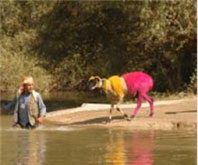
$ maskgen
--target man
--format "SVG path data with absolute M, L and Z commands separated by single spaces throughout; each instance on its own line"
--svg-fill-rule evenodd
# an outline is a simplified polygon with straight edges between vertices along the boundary
M 23 78 L 21 87 L 19 89 L 16 96 L 12 102 L 3 108 L 5 110 L 14 110 L 14 125 L 12 126 L 19 126 L 22 128 L 35 128 L 44 121 L 43 120 L 43 119 L 46 113 L 46 107 L 44 103 L 40 94 L 34 90 L 34 81 L 32 77 L 31 76 L 27 76 Z

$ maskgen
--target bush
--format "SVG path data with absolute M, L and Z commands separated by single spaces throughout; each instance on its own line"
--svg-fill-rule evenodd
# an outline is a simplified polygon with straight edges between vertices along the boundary
M 0 91 L 14 91 L 19 87 L 23 76 L 26 75 L 30 75 L 34 77 L 35 83 L 36 88 L 40 91 L 48 92 L 50 89 L 51 76 L 42 68 L 36 65 L 38 61 L 35 58 L 23 55 L 12 55 L 8 54 L 6 55 L 1 55 L 0 58 L 0 73 L 1 77 L 0 82 Z
M 37 85 L 38 90 L 43 91 L 49 91 L 50 87 L 51 77 L 47 71 L 40 66 L 38 65 L 40 61 L 37 57 L 32 55 L 27 46 L 30 40 L 30 33 L 27 33 L 23 32 L 21 33 L 20 33 L 14 37 L 2 37 L 1 40 L 1 45 L 0 50 L 1 48 L 0 65 L 0 73 L 1 77 L 0 82 L 0 90 L 3 91 L 12 91 L 16 90 L 19 86 L 22 78 L 25 75 L 29 75 L 33 76 Z
M 197 70 L 195 70 L 195 71 L 190 78 L 190 82 L 188 86 L 187 91 L 188 92 L 192 93 L 197 94 Z

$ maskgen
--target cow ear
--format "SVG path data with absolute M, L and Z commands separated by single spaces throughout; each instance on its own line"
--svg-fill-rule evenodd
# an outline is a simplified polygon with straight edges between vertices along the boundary
M 100 81 L 97 77 L 95 80 L 96 84 L 97 83 Z
M 99 82 L 101 79 L 99 76 L 95 76 L 95 80 L 96 78 Z
M 91 76 L 88 81 L 94 80 L 95 78 L 95 76 Z

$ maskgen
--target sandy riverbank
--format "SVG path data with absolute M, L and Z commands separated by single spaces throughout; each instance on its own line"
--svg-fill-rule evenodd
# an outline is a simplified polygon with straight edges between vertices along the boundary
M 59 125 L 65 125 L 85 127 L 117 127 L 131 129 L 155 129 L 162 130 L 181 129 L 185 129 L 196 130 L 196 96 L 190 97 L 178 100 L 160 101 L 155 102 L 155 115 L 152 117 L 148 117 L 149 113 L 149 107 L 148 103 L 144 103 L 138 114 L 135 118 L 130 121 L 126 121 L 119 112 L 113 110 L 113 119 L 111 123 L 106 123 L 108 118 L 109 110 L 109 105 L 101 104 L 84 104 L 80 107 L 76 108 L 57 111 L 48 113 L 45 122 L 54 124 Z M 132 109 L 135 105 L 127 104 L 121 106 L 124 111 L 129 115 L 131 115 Z

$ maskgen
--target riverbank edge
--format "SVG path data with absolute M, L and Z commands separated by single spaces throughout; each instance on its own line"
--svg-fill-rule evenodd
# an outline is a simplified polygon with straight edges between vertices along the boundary
M 110 104 L 99 104 L 83 103 L 80 107 L 60 110 L 53 112 L 49 112 L 46 116 L 45 121 L 52 124 L 59 125 L 63 125 L 79 127 L 97 127 L 118 128 L 135 129 L 150 130 L 148 129 L 160 130 L 187 129 L 195 131 L 197 126 L 196 117 L 197 117 L 196 110 L 196 95 L 191 97 L 174 100 L 163 100 L 155 102 L 155 107 L 156 111 L 154 117 L 148 117 L 148 113 L 149 105 L 147 102 L 143 103 L 141 109 L 136 117 L 130 121 L 125 121 L 119 113 L 113 113 L 113 119 L 111 123 L 107 123 L 108 115 Z M 135 104 L 123 104 L 120 106 L 127 114 L 131 113 L 131 109 L 135 108 Z

